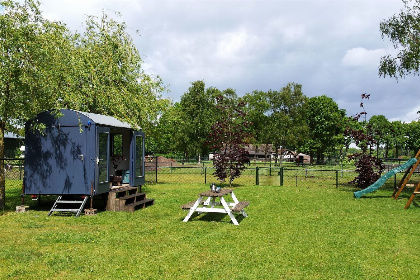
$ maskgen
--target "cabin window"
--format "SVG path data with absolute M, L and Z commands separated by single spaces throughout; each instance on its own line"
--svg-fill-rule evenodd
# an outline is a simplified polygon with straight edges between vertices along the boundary
M 136 177 L 140 177 L 144 176 L 143 171 L 143 163 L 144 165 L 143 153 L 144 137 L 138 136 L 135 137 L 136 145 L 136 153 L 135 160 L 136 158 L 135 167 L 135 175 Z
M 99 170 L 99 182 L 107 182 L 108 180 L 108 150 L 109 152 L 108 145 L 108 134 L 106 133 L 100 133 L 99 136 L 99 156 L 98 160 L 99 160 L 98 164 Z
M 123 143 L 122 138 L 122 134 L 113 134 L 112 137 L 112 150 L 111 154 L 114 156 L 119 155 L 117 156 L 122 156 L 123 154 L 123 147 L 122 149 Z

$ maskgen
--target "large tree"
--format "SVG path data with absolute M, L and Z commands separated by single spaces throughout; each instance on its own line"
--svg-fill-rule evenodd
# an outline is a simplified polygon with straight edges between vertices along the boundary
M 379 71 L 380 75 L 398 78 L 411 74 L 419 74 L 420 66 L 420 0 L 403 0 L 404 7 L 399 14 L 396 14 L 380 23 L 380 30 L 382 34 L 382 37 L 389 37 L 398 53 L 395 57 L 389 55 L 382 57 L 380 64 Z
M 361 150 L 348 156 L 348 159 L 355 160 L 356 172 L 359 174 L 350 182 L 361 188 L 366 188 L 378 179 L 384 169 L 384 166 L 381 160 L 371 155 L 373 148 L 378 145 L 374 136 L 372 127 L 366 120 L 366 116 L 367 114 L 364 107 L 364 100 L 370 98 L 370 94 L 363 93 L 361 96 L 362 102 L 361 100 L 360 106 L 364 110 L 353 117 L 349 118 L 349 123 L 344 132 L 347 137 L 351 138 L 354 142 Z M 365 119 L 359 122 L 360 118 Z
M 388 152 L 390 144 L 392 139 L 391 132 L 391 124 L 385 116 L 381 115 L 375 115 L 370 118 L 368 122 L 371 128 L 372 132 L 372 136 L 374 137 L 376 144 L 376 155 L 378 159 L 379 157 L 379 150 L 381 145 L 383 145 L 385 150 L 384 157 L 388 157 Z
M 140 125 L 147 132 L 152 129 L 161 113 L 168 105 L 168 101 L 161 98 L 160 94 L 164 89 L 160 78 L 145 74 L 142 68 L 142 60 L 132 38 L 128 32 L 126 24 L 115 20 L 103 12 L 101 17 L 88 16 L 86 22 L 86 30 L 81 34 L 76 34 L 74 54 L 75 59 L 72 64 L 71 77 L 74 82 L 72 89 L 64 98 L 63 106 L 84 111 L 110 115 L 135 125 Z
M 59 23 L 49 21 L 43 18 L 39 9 L 39 1 L 27 0 L 22 4 L 11 1 L 0 1 L 0 5 L 3 10 L 0 16 L 0 96 L 0 158 L 4 158 L 4 135 L 5 131 L 17 132 L 18 128 L 23 126 L 26 120 L 43 110 L 52 109 L 59 107 L 59 103 L 62 99 L 58 90 L 63 82 L 62 75 L 65 71 L 59 67 L 59 62 L 65 61 L 71 46 L 69 39 L 70 34 L 65 26 Z M 3 161 L 0 161 L 0 208 L 4 208 L 5 182 Z
M 274 91 L 270 90 L 267 94 L 269 99 L 270 107 L 268 112 L 269 116 L 269 120 L 267 124 L 267 135 L 276 149 L 282 148 L 295 149 L 303 144 L 303 143 L 307 137 L 307 128 L 304 115 L 305 109 L 305 102 L 307 101 L 307 97 L 303 94 L 301 84 L 289 83 L 279 91 Z
M 194 81 L 191 85 L 187 92 L 184 93 L 179 104 L 180 113 L 182 117 L 179 129 L 181 130 L 180 133 L 184 136 L 179 136 L 178 140 L 185 139 L 185 143 L 182 144 L 183 152 L 184 156 L 199 156 L 209 152 L 206 144 L 207 138 L 211 130 L 211 126 L 214 121 L 216 116 L 215 105 L 215 100 L 216 96 L 221 95 L 220 91 L 212 87 L 206 89 L 204 81 Z
M 392 120 L 391 125 L 390 133 L 392 137 L 391 144 L 395 149 L 394 157 L 397 158 L 401 155 L 402 150 L 405 148 L 406 142 L 406 124 L 400 121 L 393 121 Z
M 215 170 L 214 174 L 222 183 L 228 178 L 230 187 L 234 179 L 239 177 L 245 168 L 245 163 L 249 162 L 248 153 L 245 149 L 246 139 L 249 139 L 249 127 L 250 123 L 246 120 L 246 114 L 243 110 L 245 104 L 242 102 L 228 97 L 235 91 L 229 89 L 224 91 L 224 95 L 217 96 L 217 106 L 218 112 L 217 121 L 212 124 L 208 143 L 212 151 L 215 152 L 213 163 Z
M 414 156 L 420 148 L 420 120 L 415 120 L 417 121 L 413 121 L 410 123 L 406 124 L 406 128 L 407 144 L 406 142 L 407 148 L 413 153 L 409 156 Z
M 309 98 L 306 104 L 305 116 L 308 127 L 308 131 L 309 137 L 305 144 L 311 155 L 311 162 L 316 153 L 317 163 L 321 163 L 324 157 L 325 152 L 334 150 L 338 145 L 344 143 L 343 135 L 345 119 L 345 110 L 339 108 L 336 102 L 331 98 L 324 95 L 322 96 L 317 96 Z
M 263 91 L 256 90 L 251 93 L 248 93 L 243 96 L 242 99 L 246 105 L 243 110 L 246 112 L 246 118 L 250 123 L 251 135 L 250 133 L 251 139 L 249 139 L 250 144 L 254 144 L 257 150 L 258 145 L 270 143 L 270 139 L 268 139 L 268 129 L 267 125 L 269 118 L 268 113 L 270 106 L 267 93 Z
M 160 78 L 147 75 L 143 72 L 141 59 L 124 22 L 117 22 L 105 14 L 100 17 L 87 17 L 85 33 L 79 34 L 71 34 L 64 24 L 44 19 L 39 8 L 40 4 L 37 0 L 25 0 L 23 4 L 10 0 L 0 1 L 1 11 L 0 19 L 0 158 L 4 158 L 4 131 L 17 131 L 25 122 L 41 111 L 62 108 L 74 109 L 110 115 L 126 121 L 135 126 L 141 125 L 147 129 L 152 128 L 162 111 L 169 104 L 159 94 L 164 90 Z M 4 207 L 5 185 L 3 162 L 0 160 L 0 208 Z

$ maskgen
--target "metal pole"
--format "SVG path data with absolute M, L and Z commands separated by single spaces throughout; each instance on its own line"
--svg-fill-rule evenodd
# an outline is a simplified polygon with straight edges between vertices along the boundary
M 206 173 L 207 175 L 207 167 L 205 167 L 204 169 L 204 173 L 205 177 L 204 175 L 205 179 L 205 182 L 203 183 L 207 184 Z
M 279 175 L 280 173 L 280 186 L 283 186 L 284 182 L 284 167 L 281 167 L 280 170 Z
M 22 187 L 21 200 L 22 198 L 21 206 L 24 206 L 24 200 L 25 186 L 25 181 L 24 179 L 22 183 Z
M 156 157 L 155 159 L 156 161 L 155 166 L 155 170 L 156 184 L 158 181 L 158 157 Z
M 336 172 L 336 188 L 338 188 L 338 170 L 334 171 Z
M 259 168 L 257 165 L 256 170 L 256 185 L 259 185 Z
M 394 174 L 394 189 L 398 188 L 397 187 L 397 174 Z

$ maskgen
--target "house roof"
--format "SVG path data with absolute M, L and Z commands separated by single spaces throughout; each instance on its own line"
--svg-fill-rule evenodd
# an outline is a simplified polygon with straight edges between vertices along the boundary
M 5 140 L 6 138 L 11 139 L 22 139 L 24 138 L 11 132 L 5 132 L 4 136 Z
M 79 111 L 73 110 L 74 111 L 85 116 L 90 119 L 95 123 L 101 125 L 116 127 L 123 128 L 127 128 L 132 129 L 133 127 L 129 124 L 125 122 L 123 122 L 113 117 L 99 114 L 83 112 Z

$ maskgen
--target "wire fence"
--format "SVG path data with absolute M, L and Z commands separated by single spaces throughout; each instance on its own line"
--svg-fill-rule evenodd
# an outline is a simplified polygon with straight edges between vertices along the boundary
M 315 169 L 293 168 L 267 167 L 247 167 L 242 173 L 239 178 L 234 179 L 233 185 L 251 185 L 274 186 L 306 186 L 318 180 L 322 180 L 325 185 L 339 187 L 337 186 L 349 185 L 349 183 L 357 175 L 355 171 L 341 170 L 327 170 Z M 159 166 L 149 169 L 146 173 L 146 179 L 148 183 L 214 183 L 218 181 L 217 177 L 213 174 L 215 169 L 212 167 L 188 167 Z
M 308 188 L 315 184 L 319 185 L 321 181 L 327 187 L 351 187 L 350 182 L 358 175 L 355 171 L 354 166 L 300 166 L 288 165 L 281 167 L 265 163 L 256 163 L 249 166 L 242 172 L 241 176 L 233 181 L 233 186 L 246 186 L 253 185 L 283 187 L 304 187 Z M 211 162 L 199 163 L 180 164 L 175 161 L 167 162 L 160 162 L 157 158 L 152 160 L 148 160 L 145 165 L 146 169 L 146 184 L 167 183 L 184 183 L 207 184 L 213 183 L 220 184 L 214 173 L 214 169 Z M 24 159 L 21 158 L 17 159 L 0 159 L 4 162 L 5 182 L 5 209 L 12 209 L 21 204 L 21 198 L 24 169 Z M 397 186 L 404 174 L 404 170 L 386 182 L 385 187 L 392 189 Z M 409 183 L 420 181 L 420 173 L 416 170 Z M 386 172 L 399 165 L 397 164 L 387 165 Z
M 4 169 L 5 181 L 5 204 L 4 209 L 13 209 L 17 205 L 21 205 L 21 198 L 22 188 L 24 169 L 24 159 L 20 158 L 15 159 L 0 159 L 3 163 L 2 165 Z
M 271 164 L 252 165 L 248 166 L 242 173 L 240 177 L 234 180 L 233 184 L 237 186 L 244 185 L 283 186 L 308 187 L 316 183 L 322 182 L 326 186 L 340 187 L 341 186 L 353 186 L 349 183 L 358 175 L 355 170 L 354 165 L 344 166 L 312 166 L 306 165 L 302 166 L 288 165 L 282 167 L 274 166 Z M 196 164 L 180 164 L 175 161 L 169 161 L 161 162 L 156 158 L 146 163 L 146 181 L 150 183 L 217 183 L 218 179 L 213 174 L 215 170 L 210 162 Z M 385 185 L 391 188 L 396 188 L 404 173 L 404 172 L 400 172 L 394 176 L 393 180 L 388 180 Z M 386 165 L 385 173 L 399 165 L 398 164 Z M 413 180 L 417 177 L 419 173 L 417 171 L 413 176 Z

